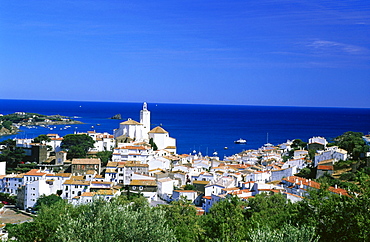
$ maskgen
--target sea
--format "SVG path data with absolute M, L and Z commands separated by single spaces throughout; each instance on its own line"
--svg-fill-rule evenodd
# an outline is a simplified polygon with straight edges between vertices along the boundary
M 210 156 L 216 153 L 221 159 L 228 156 L 250 149 L 256 149 L 267 143 L 277 145 L 293 139 L 300 139 L 307 142 L 309 138 L 316 136 L 324 137 L 329 141 L 347 131 L 362 132 L 369 135 L 370 129 L 370 109 L 360 108 L 333 108 L 311 107 L 295 107 L 232 105 L 211 105 L 148 103 L 148 109 L 151 113 L 151 128 L 162 126 L 170 135 L 177 140 L 177 153 L 183 154 L 199 153 Z M 34 138 L 41 134 L 58 134 L 62 136 L 76 132 L 85 132 L 89 131 L 106 132 L 113 134 L 113 130 L 119 127 L 120 122 L 125 121 L 129 118 L 140 122 L 140 113 L 143 103 L 116 102 L 59 101 L 19 100 L 0 100 L 0 114 L 6 115 L 16 112 L 28 112 L 49 115 L 57 114 L 73 118 L 85 124 L 68 125 L 55 125 L 48 127 L 21 127 L 21 132 L 15 135 L 1 136 L 0 140 L 19 138 Z M 233 142 L 241 138 L 247 140 L 247 144 L 237 144 Z M 116 114 L 121 114 L 122 120 L 109 119 Z

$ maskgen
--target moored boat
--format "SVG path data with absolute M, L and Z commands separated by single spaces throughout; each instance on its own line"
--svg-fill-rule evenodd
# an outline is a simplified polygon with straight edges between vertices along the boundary
M 233 142 L 236 144 L 244 144 L 248 141 L 246 140 L 241 138 L 235 141 Z

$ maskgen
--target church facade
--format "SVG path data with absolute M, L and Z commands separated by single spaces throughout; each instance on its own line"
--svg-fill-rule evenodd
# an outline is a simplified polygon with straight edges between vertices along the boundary
M 116 138 L 121 137 L 125 137 L 132 141 L 141 142 L 146 142 L 148 143 L 151 138 L 157 146 L 158 150 L 166 149 L 171 153 L 176 154 L 176 139 L 170 137 L 168 132 L 163 129 L 162 127 L 158 126 L 152 129 L 151 129 L 150 125 L 151 121 L 150 112 L 146 102 L 144 102 L 142 110 L 140 112 L 140 122 L 138 122 L 129 118 L 127 121 L 121 122 L 119 128 L 114 131 L 114 137 Z

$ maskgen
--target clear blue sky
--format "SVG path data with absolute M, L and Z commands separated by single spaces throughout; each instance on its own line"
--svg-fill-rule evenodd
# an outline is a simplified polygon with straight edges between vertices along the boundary
M 370 2 L 363 0 L 340 1 L 336 0 L 303 0 L 299 1 L 283 0 L 236 1 L 230 0 L 190 0 L 184 1 L 156 0 L 52 1 L 48 0 L 12 1 L 1 1 L 0 8 L 0 99 L 68 100 L 167 103 L 229 104 L 246 105 L 301 106 L 346 107 L 370 107 Z

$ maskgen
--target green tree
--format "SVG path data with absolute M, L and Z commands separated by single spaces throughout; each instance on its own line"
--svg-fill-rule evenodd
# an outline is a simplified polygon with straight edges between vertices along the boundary
M 359 132 L 348 131 L 334 139 L 336 145 L 345 150 L 348 151 L 351 156 L 353 160 L 358 160 L 361 156 L 362 153 L 368 152 L 370 148 L 363 139 L 363 133 Z
M 106 166 L 108 162 L 109 161 L 111 160 L 113 152 L 109 151 L 102 151 L 100 152 L 99 152 L 96 154 L 97 158 L 100 158 L 102 163 L 102 166 Z
M 316 229 L 321 241 L 369 241 L 370 237 L 369 234 L 370 216 L 368 212 L 370 208 L 369 190 L 367 188 L 351 197 L 331 193 L 327 190 L 328 184 L 321 184 L 321 188 L 316 190 L 310 190 L 307 198 L 300 202 L 299 203 L 296 223 L 307 226 L 314 226 Z
M 24 157 L 26 156 L 24 150 L 20 147 L 16 147 L 16 142 L 13 140 L 10 139 L 0 142 L 0 144 L 5 145 L 5 147 L 2 151 L 0 155 L 0 161 L 6 161 L 7 167 L 9 168 L 13 168 L 17 167 L 18 164 L 23 161 Z
M 150 138 L 149 143 L 151 146 L 153 150 L 154 151 L 158 150 L 158 148 L 154 141 L 153 142 L 153 138 Z
M 166 212 L 166 219 L 167 217 L 169 227 L 173 230 L 176 237 L 178 241 L 190 242 L 195 241 L 199 241 L 201 237 L 202 233 L 202 228 L 200 224 L 200 218 L 197 213 L 195 206 L 185 199 L 179 199 L 181 200 L 171 202 L 171 205 L 163 205 L 158 208 Z
M 280 193 L 276 194 L 272 194 L 262 193 L 263 194 L 258 194 L 253 198 L 248 199 L 248 208 L 246 213 L 250 224 L 255 225 L 267 226 L 273 229 L 279 228 L 283 224 L 290 223 L 293 215 L 297 213 L 295 204 L 293 204 L 288 200 Z
M 42 206 L 50 206 L 55 204 L 63 200 L 61 197 L 55 194 L 53 194 L 46 196 L 47 195 L 42 195 L 38 198 L 34 207 L 35 210 L 37 210 L 41 209 Z
M 278 229 L 273 229 L 267 226 L 263 227 L 258 225 L 257 228 L 252 228 L 248 234 L 248 238 L 247 241 L 252 242 L 302 242 L 300 241 L 309 242 L 315 242 L 319 241 L 319 236 L 316 235 L 314 227 L 303 226 L 299 227 L 294 226 L 289 224 L 284 224 Z
M 191 184 L 187 184 L 184 186 L 184 190 L 195 190 L 195 186 Z
M 10 237 L 14 237 L 18 241 L 71 241 L 75 242 L 90 241 L 105 241 L 109 242 L 122 241 L 175 241 L 173 232 L 169 227 L 163 211 L 146 206 L 139 210 L 132 209 L 132 204 L 123 205 L 115 201 L 109 202 L 98 199 L 88 204 L 74 206 L 63 201 L 60 201 L 50 206 L 43 206 L 38 215 L 33 221 L 19 224 L 9 229 Z
M 220 201 L 213 205 L 209 212 L 202 218 L 202 222 L 204 230 L 204 235 L 203 239 L 206 241 L 226 241 L 224 242 L 233 241 L 245 241 L 246 237 L 247 230 L 246 223 L 246 210 L 247 204 L 241 200 L 237 197 L 232 196 Z
M 68 153 L 67 152 L 67 157 L 68 159 L 79 158 L 85 158 L 89 149 L 94 147 L 94 140 L 89 136 L 85 134 L 69 134 L 65 136 L 64 135 L 61 147 L 62 149 L 66 149 Z
M 292 144 L 291 147 L 294 149 L 306 149 L 307 145 L 308 144 L 300 139 L 295 139 Z
M 34 138 L 33 142 L 36 143 L 43 143 L 43 141 L 48 142 L 52 141 L 51 140 L 51 138 L 44 134 L 39 135 L 38 137 Z

